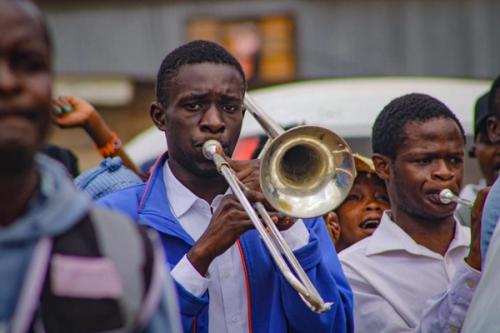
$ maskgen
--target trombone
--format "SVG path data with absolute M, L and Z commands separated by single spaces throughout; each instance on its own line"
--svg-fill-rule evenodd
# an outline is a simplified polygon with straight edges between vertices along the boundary
M 260 177 L 261 188 L 266 199 L 273 208 L 286 215 L 298 218 L 306 218 L 320 216 L 332 210 L 343 201 L 349 192 L 356 175 L 351 149 L 343 139 L 334 133 L 324 128 L 315 126 L 301 126 L 285 131 L 267 115 L 263 111 L 247 94 L 244 101 L 247 109 L 263 128 L 271 140 L 267 143 L 261 156 Z M 215 140 L 207 140 L 203 146 L 203 155 L 213 161 L 219 173 L 223 175 L 232 190 L 242 205 L 282 274 L 309 308 L 317 314 L 329 310 L 333 303 L 324 301 L 310 280 L 269 215 L 262 203 L 258 202 L 252 205 L 244 194 L 244 186 L 224 159 L 220 143 Z

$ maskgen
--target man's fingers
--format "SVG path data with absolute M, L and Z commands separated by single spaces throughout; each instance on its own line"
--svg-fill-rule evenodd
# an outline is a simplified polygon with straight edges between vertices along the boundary
M 261 202 L 266 206 L 265 201 L 266 203 L 266 199 L 263 193 L 259 191 L 254 191 L 256 190 L 248 189 L 250 190 L 245 190 L 244 193 L 247 198 L 251 203 L 260 202 Z

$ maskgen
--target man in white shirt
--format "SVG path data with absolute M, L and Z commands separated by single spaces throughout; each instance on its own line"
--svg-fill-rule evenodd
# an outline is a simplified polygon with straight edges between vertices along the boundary
M 165 132 L 169 152 L 157 160 L 148 183 L 116 192 L 100 201 L 104 205 L 121 210 L 157 230 L 160 234 L 178 291 L 183 324 L 185 331 L 210 332 L 352 332 L 352 294 L 321 218 L 298 220 L 294 223 L 286 223 L 287 219 L 273 214 L 275 221 L 282 230 L 282 235 L 325 301 L 333 302 L 332 308 L 320 315 L 310 311 L 276 268 L 268 252 L 241 205 L 228 189 L 227 183 L 218 173 L 212 161 L 207 160 L 202 153 L 203 143 L 212 138 L 220 142 L 226 155 L 231 156 L 239 136 L 244 112 L 243 100 L 246 87 L 245 77 L 239 63 L 222 46 L 206 41 L 193 41 L 174 50 L 162 61 L 157 80 L 157 99 L 151 108 L 151 118 L 158 128 Z M 263 200 L 258 181 L 258 161 L 229 161 L 241 182 L 254 191 L 247 191 L 251 201 Z
M 465 137 L 463 128 L 454 114 L 441 102 L 429 96 L 420 94 L 410 94 L 395 99 L 384 108 L 374 123 L 372 137 L 373 159 L 377 173 L 386 183 L 391 204 L 391 211 L 386 211 L 379 226 L 372 236 L 357 243 L 340 254 L 342 265 L 353 290 L 355 301 L 355 332 L 459 332 L 470 301 L 480 276 L 479 220 L 481 204 L 475 207 L 472 219 L 472 244 L 469 229 L 460 225 L 453 217 L 456 204 L 442 204 L 438 194 L 445 187 L 458 194 L 462 180 Z M 485 201 L 482 194 L 480 202 Z

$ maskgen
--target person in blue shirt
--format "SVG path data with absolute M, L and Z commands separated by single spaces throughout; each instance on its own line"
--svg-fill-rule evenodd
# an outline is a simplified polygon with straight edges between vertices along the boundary
M 484 272 L 467 314 L 462 332 L 469 333 L 478 332 L 491 333 L 498 332 L 500 323 L 500 318 L 497 310 L 500 305 L 500 290 L 498 287 L 498 279 L 500 267 L 500 179 L 497 177 L 487 196 L 482 214 L 481 245 L 483 272 Z M 493 83 L 489 95 L 488 107 L 490 114 L 487 120 L 488 136 L 489 140 L 494 144 L 500 147 L 500 76 L 498 76 Z M 497 149 L 497 154 L 500 154 L 500 149 Z M 497 173 L 500 168 L 498 164 Z
M 216 139 L 221 143 L 226 156 L 231 156 L 238 140 L 245 110 L 243 101 L 246 88 L 245 76 L 239 62 L 219 44 L 206 41 L 194 41 L 178 47 L 164 58 L 157 75 L 156 100 L 149 111 L 156 126 L 166 135 L 168 150 L 154 165 L 149 182 L 112 193 L 99 201 L 102 205 L 125 212 L 142 223 L 159 231 L 168 260 L 167 264 L 176 283 L 185 332 L 353 332 L 352 293 L 343 273 L 322 218 L 291 220 L 276 213 L 272 214 L 285 239 L 324 300 L 334 303 L 329 310 L 320 314 L 312 312 L 276 268 L 270 255 L 241 205 L 228 188 L 226 181 L 217 171 L 212 161 L 206 159 L 202 153 L 203 143 L 210 139 Z M 259 160 L 237 161 L 228 160 L 238 177 L 249 189 L 247 193 L 251 201 L 263 200 L 258 179 Z

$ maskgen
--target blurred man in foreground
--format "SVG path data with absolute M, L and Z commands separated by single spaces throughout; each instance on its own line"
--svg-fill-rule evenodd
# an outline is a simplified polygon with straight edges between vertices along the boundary
M 87 196 L 77 192 L 63 166 L 38 152 L 46 138 L 50 121 L 52 83 L 51 46 L 45 24 L 39 10 L 29 1 L 0 0 L 0 282 L 0 332 L 27 332 L 31 330 L 53 332 L 141 331 L 148 332 L 180 332 L 176 301 L 173 293 L 165 294 L 170 285 L 161 264 L 162 252 L 144 230 L 139 230 L 128 218 L 93 206 Z

